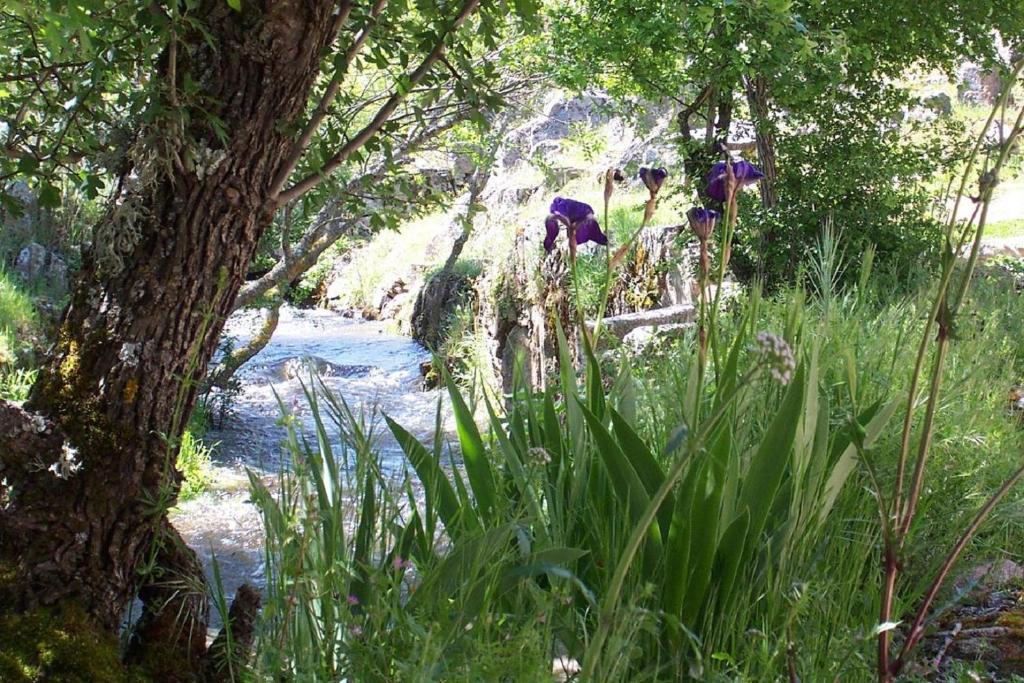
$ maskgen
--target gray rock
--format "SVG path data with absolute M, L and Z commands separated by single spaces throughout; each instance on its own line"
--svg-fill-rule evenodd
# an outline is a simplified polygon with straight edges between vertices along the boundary
M 380 320 L 391 319 L 396 319 L 400 317 L 401 313 L 405 307 L 412 302 L 412 293 L 404 290 L 387 300 L 380 310 Z
M 22 210 L 18 215 L 6 209 L 0 209 L 0 224 L 3 228 L 4 233 L 11 235 L 18 239 L 25 239 L 31 237 L 38 212 L 38 204 L 35 196 L 27 184 L 21 181 L 17 181 L 4 188 L 5 193 L 21 204 Z
M 690 304 L 678 305 L 610 317 L 603 319 L 602 328 L 611 334 L 621 339 L 638 328 L 647 327 L 677 325 L 693 322 L 696 318 L 696 308 Z M 594 320 L 586 323 L 588 329 L 593 330 L 595 326 Z
M 949 95 L 943 92 L 939 92 L 923 98 L 924 105 L 941 116 L 950 116 L 953 112 L 952 100 Z
M 23 279 L 28 280 L 33 279 L 44 273 L 47 267 L 49 254 L 46 248 L 37 243 L 32 242 L 21 249 L 18 254 L 15 265 L 15 270 Z
M 623 343 L 629 347 L 635 352 L 641 352 L 656 343 L 681 338 L 687 330 L 693 327 L 692 321 L 686 323 L 673 323 L 661 325 L 654 325 L 638 327 L 627 333 L 622 339 Z
M 429 348 L 439 348 L 447 338 L 448 325 L 457 308 L 472 296 L 472 283 L 468 277 L 459 273 L 446 271 L 442 269 L 425 283 L 418 293 L 410 320 L 411 336 Z
M 1024 581 L 1024 567 L 1008 559 L 1003 559 L 977 566 L 965 574 L 957 583 L 958 588 L 962 589 L 969 586 L 1003 587 L 1007 584 Z
M 51 293 L 59 297 L 67 291 L 69 280 L 69 270 L 64 260 L 55 252 L 50 251 L 40 244 L 33 242 L 23 247 L 18 253 L 15 262 L 15 272 L 25 281 L 44 279 L 49 288 Z
M 282 360 L 265 366 L 264 372 L 273 379 L 284 380 L 290 380 L 298 378 L 307 379 L 311 370 L 314 374 L 324 377 L 336 376 L 353 377 L 369 374 L 372 370 L 372 366 L 362 365 L 338 365 L 317 356 L 303 355 Z
M 55 253 L 51 253 L 49 263 L 47 269 L 47 278 L 50 284 L 56 287 L 62 292 L 68 290 L 69 281 L 68 268 L 64 260 Z

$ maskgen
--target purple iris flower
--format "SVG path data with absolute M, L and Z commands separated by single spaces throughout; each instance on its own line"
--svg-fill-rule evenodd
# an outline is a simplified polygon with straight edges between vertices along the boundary
M 657 194 L 668 174 L 666 169 L 662 168 L 653 168 L 641 167 L 639 171 L 639 177 L 651 193 L 653 195 Z
M 727 199 L 727 176 L 726 163 L 722 161 L 715 164 L 706 178 L 707 186 L 706 192 L 709 197 L 724 203 Z M 756 167 L 743 159 L 732 164 L 733 172 L 739 189 L 757 182 L 766 176 Z
M 718 212 L 713 210 L 699 207 L 693 207 L 687 213 L 687 217 L 691 228 L 697 237 L 702 240 L 706 240 L 711 234 L 720 216 Z
M 608 240 L 601 230 L 592 207 L 588 204 L 571 199 L 556 197 L 550 207 L 550 214 L 545 222 L 546 234 L 544 241 L 544 249 L 549 252 L 553 249 L 555 240 L 558 234 L 560 224 L 565 225 L 574 237 L 576 245 L 591 241 L 603 245 L 607 244 Z

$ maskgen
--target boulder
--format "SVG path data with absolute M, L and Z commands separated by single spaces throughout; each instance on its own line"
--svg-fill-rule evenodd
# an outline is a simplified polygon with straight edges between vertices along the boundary
M 457 308 L 473 296 L 473 282 L 466 276 L 457 272 L 441 270 L 428 279 L 417 295 L 410 322 L 411 336 L 429 348 L 439 348 L 446 339 L 447 329 L 451 318 Z
M 25 246 L 19 251 L 15 264 L 15 270 L 23 280 L 31 280 L 44 274 L 48 265 L 49 257 L 49 253 L 47 249 L 38 243 L 33 242 Z
M 302 355 L 281 360 L 263 367 L 264 371 L 270 378 L 279 380 L 308 379 L 310 372 L 322 377 L 355 377 L 368 375 L 374 367 L 366 365 L 339 365 L 317 356 L 309 355 Z
M 685 323 L 673 323 L 661 325 L 650 325 L 638 327 L 624 335 L 622 339 L 623 343 L 635 352 L 640 352 L 657 343 L 681 338 L 687 330 L 693 327 L 692 321 Z
M 32 242 L 23 247 L 18 253 L 15 262 L 15 271 L 24 281 L 43 280 L 48 286 L 50 293 L 58 297 L 63 295 L 68 290 L 69 276 L 69 270 L 63 258 L 55 252 L 51 252 L 38 243 Z
M 38 217 L 38 205 L 35 195 L 26 183 L 19 181 L 10 184 L 1 190 L 9 199 L 4 203 L 0 203 L 0 224 L 3 234 L 11 236 L 16 240 L 31 239 Z
M 938 92 L 923 98 L 923 104 L 930 109 L 941 116 L 950 116 L 953 112 L 952 100 L 949 95 L 944 92 Z

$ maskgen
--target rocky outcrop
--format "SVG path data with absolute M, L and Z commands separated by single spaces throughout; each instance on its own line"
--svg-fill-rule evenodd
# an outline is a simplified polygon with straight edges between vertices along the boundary
M 985 105 L 990 105 L 994 103 L 1003 89 L 1003 79 L 996 70 L 986 69 L 978 64 L 968 63 L 960 67 L 958 74 L 957 94 L 960 102 Z
M 0 189 L 7 196 L 4 202 L 0 202 L 0 224 L 3 236 L 12 239 L 15 244 L 23 244 L 36 238 L 35 231 L 40 218 L 38 202 L 35 195 L 26 183 L 19 181 Z M 14 246 L 8 243 L 7 247 Z
M 544 256 L 536 237 L 522 232 L 504 268 L 493 277 L 487 288 L 494 293 L 494 300 L 481 302 L 481 316 L 488 324 L 488 333 L 495 370 L 500 375 L 505 392 L 510 391 L 517 371 L 535 388 L 544 388 L 557 370 L 558 347 L 557 332 L 560 323 L 571 349 L 577 349 L 576 314 L 571 302 L 571 278 L 565 256 L 558 250 Z M 670 226 L 646 229 L 639 235 L 632 259 L 627 259 L 612 288 L 605 325 L 606 335 L 620 340 L 637 330 L 645 329 L 648 334 L 635 334 L 634 342 L 665 333 L 677 334 L 695 319 L 694 296 L 696 292 L 692 247 L 679 238 L 679 227 Z
M 448 270 L 442 270 L 427 279 L 417 294 L 410 322 L 410 333 L 412 337 L 430 349 L 438 349 L 446 339 L 451 319 L 457 309 L 475 297 L 472 280 L 459 272 Z
M 68 267 L 61 256 L 37 243 L 32 242 L 20 249 L 15 260 L 14 268 L 16 273 L 25 281 L 31 281 L 44 280 L 53 294 L 60 297 L 68 290 Z

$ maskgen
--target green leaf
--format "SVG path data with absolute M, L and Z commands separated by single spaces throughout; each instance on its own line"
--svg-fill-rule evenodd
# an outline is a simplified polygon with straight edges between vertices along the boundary
M 40 189 L 38 197 L 38 205 L 45 208 L 55 208 L 61 205 L 61 193 L 58 188 L 51 184 L 44 184 Z
M 718 546 L 719 524 L 722 516 L 721 503 L 725 483 L 723 477 L 716 474 L 715 461 L 723 461 L 730 456 L 731 440 L 727 431 L 722 431 L 719 439 L 711 445 L 712 457 L 701 468 L 701 476 L 695 491 L 697 496 L 691 510 L 690 521 L 690 544 L 689 559 L 690 579 L 687 585 L 681 618 L 685 625 L 695 626 L 704 597 L 710 583 L 714 561 Z
M 669 532 L 665 555 L 665 575 L 663 589 L 663 607 L 667 614 L 677 615 L 681 613 L 690 571 L 691 525 L 691 516 L 696 494 L 698 467 L 691 466 L 678 489 Z
M 229 7 L 237 12 L 241 12 L 242 8 L 241 0 L 226 0 Z
M 622 502 L 627 503 L 637 518 L 641 516 L 650 498 L 642 482 L 623 451 L 602 423 L 590 410 L 581 406 L 592 437 L 611 478 L 612 484 Z
M 460 505 L 460 500 L 444 472 L 436 460 L 418 440 L 392 419 L 385 415 L 385 421 L 412 465 L 425 489 L 425 504 L 429 512 L 436 511 L 451 536 L 455 534 L 460 526 L 477 527 L 477 521 L 466 506 Z
M 794 442 L 804 407 L 804 398 L 807 381 L 807 363 L 801 363 L 783 398 L 782 403 L 762 437 L 761 441 L 752 457 L 740 491 L 739 510 L 749 510 L 749 528 L 751 541 L 755 543 L 764 527 L 784 475 L 790 465 Z
M 858 447 L 856 443 L 850 443 L 842 452 L 832 469 L 824 485 L 818 509 L 818 522 L 822 523 L 832 509 L 844 484 L 857 465 L 858 457 Z M 900 404 L 896 401 L 891 401 L 875 414 L 863 429 L 864 433 L 862 447 L 866 449 L 872 447 Z
M 483 519 L 494 519 L 496 513 L 497 499 L 495 482 L 484 443 L 475 422 L 473 414 L 469 409 L 458 388 L 450 377 L 446 377 L 446 384 L 451 401 L 465 469 L 478 507 Z
M 747 534 L 750 521 L 749 512 L 745 509 L 729 526 L 723 534 L 718 549 L 715 565 L 714 576 L 718 577 L 717 604 L 724 613 L 728 613 L 728 605 L 741 561 L 745 554 L 747 540 L 752 537 Z
M 615 435 L 632 468 L 636 473 L 643 484 L 648 496 L 653 496 L 664 481 L 664 473 L 650 450 L 643 441 L 617 411 L 611 408 L 610 413 Z M 663 536 L 668 533 L 674 502 L 673 494 L 669 493 L 659 512 L 659 521 L 662 527 Z
M 523 465 L 523 460 L 513 443 L 506 435 L 500 421 L 489 400 L 485 396 L 485 404 L 491 423 L 491 430 L 496 437 L 500 448 L 504 454 L 506 465 L 520 494 L 525 500 L 527 506 L 536 523 L 535 532 L 539 541 L 547 541 L 546 529 L 543 524 L 544 518 L 540 503 Z

